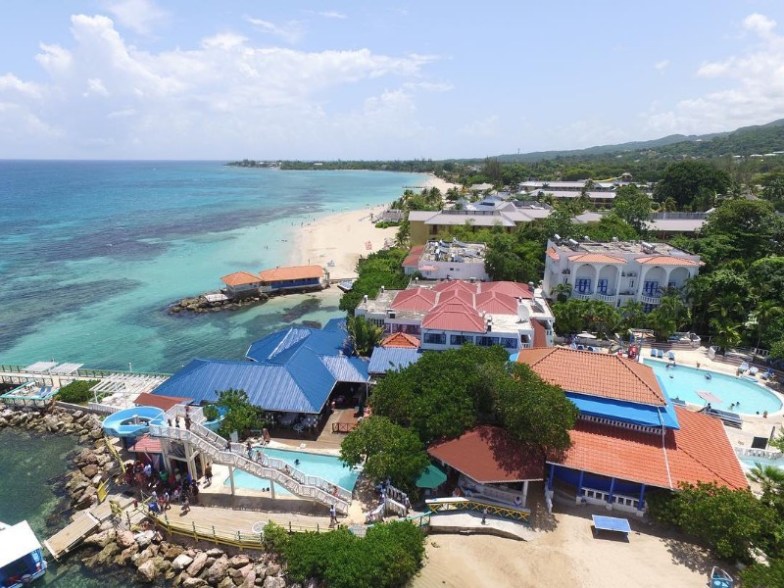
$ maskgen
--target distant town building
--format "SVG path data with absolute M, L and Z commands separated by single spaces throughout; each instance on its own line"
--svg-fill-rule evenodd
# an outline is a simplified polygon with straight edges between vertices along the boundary
M 650 195 L 652 189 L 649 185 L 636 183 L 620 178 L 616 180 L 601 182 L 591 182 L 586 191 L 586 184 L 589 180 L 569 181 L 527 181 L 519 184 L 519 191 L 533 198 L 549 195 L 556 199 L 571 199 L 580 197 L 584 191 L 594 205 L 603 206 L 612 206 L 618 188 L 633 184 L 637 185 L 643 190 Z
M 404 272 L 409 276 L 419 272 L 424 279 L 432 280 L 456 279 L 485 281 L 489 279 L 485 266 L 486 245 L 479 243 L 463 243 L 455 239 L 449 242 L 441 241 L 429 241 L 426 245 L 413 246 L 403 263 Z
M 643 241 L 631 241 L 595 242 L 570 240 L 548 240 L 545 261 L 545 272 L 542 288 L 552 299 L 556 285 L 565 284 L 569 286 L 573 298 L 582 300 L 597 299 L 618 307 L 629 301 L 642 302 L 648 312 L 660 304 L 662 292 L 669 288 L 682 288 L 688 280 L 696 276 L 702 263 L 699 257 L 665 243 L 647 243 Z
M 466 203 L 454 208 L 438 211 L 413 211 L 409 212 L 410 238 L 413 245 L 420 245 L 455 226 L 467 225 L 478 229 L 498 226 L 510 233 L 516 226 L 547 217 L 551 214 L 551 208 L 545 204 L 534 202 L 515 202 L 489 197 L 475 203 Z
M 707 221 L 708 217 L 712 210 L 704 212 L 665 212 L 653 213 L 645 225 L 648 232 L 658 239 L 666 239 L 678 235 L 693 234 L 701 230 Z M 587 224 L 600 222 L 605 213 L 593 211 L 587 211 L 575 217 L 574 221 L 579 224 Z
M 459 347 L 466 343 L 482 346 L 500 345 L 511 352 L 527 348 L 552 346 L 554 317 L 540 290 L 515 282 L 472 282 L 451 280 L 428 286 L 414 284 L 406 290 L 382 290 L 375 299 L 366 299 L 355 309 L 355 314 L 381 327 L 389 334 L 400 332 L 419 337 L 422 350 L 444 350 Z

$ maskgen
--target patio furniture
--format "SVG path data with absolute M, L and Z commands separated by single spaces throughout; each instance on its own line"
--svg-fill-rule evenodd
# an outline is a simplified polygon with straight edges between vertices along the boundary
M 593 525 L 597 532 L 600 531 L 605 531 L 617 533 L 621 533 L 627 536 L 631 531 L 628 519 L 624 518 L 598 515 L 592 515 Z

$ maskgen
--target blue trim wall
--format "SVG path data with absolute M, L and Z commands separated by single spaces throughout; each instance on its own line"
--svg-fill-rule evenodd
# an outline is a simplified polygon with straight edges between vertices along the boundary
M 319 286 L 321 282 L 321 278 L 316 277 L 297 280 L 288 280 L 272 281 L 268 283 L 273 290 L 304 287 Z

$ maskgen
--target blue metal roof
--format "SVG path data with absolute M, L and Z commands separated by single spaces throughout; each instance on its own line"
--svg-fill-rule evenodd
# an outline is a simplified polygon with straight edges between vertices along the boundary
M 232 361 L 195 359 L 156 389 L 154 394 L 193 399 L 196 403 L 217 401 L 217 392 L 231 388 L 245 390 L 251 403 L 266 410 L 280 412 L 320 413 L 336 382 L 364 383 L 368 381 L 367 363 L 358 358 L 345 356 L 346 332 L 336 325 L 329 331 L 300 327 L 295 327 L 273 333 L 253 343 L 245 356 L 251 361 Z
M 626 402 L 601 397 L 584 395 L 566 391 L 566 395 L 577 407 L 580 413 L 607 419 L 648 426 L 659 427 L 663 426 L 667 428 L 679 429 L 679 424 L 671 403 L 668 403 L 666 410 L 653 406 Z
M 375 347 L 373 351 L 367 371 L 372 374 L 384 374 L 391 370 L 397 371 L 410 365 L 417 362 L 420 358 L 422 354 L 418 349 L 404 348 L 391 348 Z

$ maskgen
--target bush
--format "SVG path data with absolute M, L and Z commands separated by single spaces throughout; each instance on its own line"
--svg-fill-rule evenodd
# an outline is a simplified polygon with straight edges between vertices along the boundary
M 219 412 L 217 408 L 213 405 L 207 405 L 203 407 L 203 413 L 207 421 L 216 421 L 219 417 Z
M 296 582 L 304 583 L 307 579 L 315 577 L 331 588 L 394 588 L 406 586 L 410 580 L 421 568 L 424 555 L 424 535 L 411 522 L 400 522 L 376 525 L 369 529 L 365 538 L 359 538 L 343 528 L 327 533 L 299 533 L 289 536 L 285 548 L 285 557 L 287 561 L 289 578 Z
M 77 380 L 61 388 L 57 394 L 57 400 L 72 403 L 84 403 L 89 401 L 92 397 L 90 389 L 98 383 L 98 380 Z
M 282 526 L 278 525 L 271 521 L 270 520 L 263 530 L 263 543 L 266 550 L 279 555 L 283 555 L 288 547 L 289 535 L 286 529 Z

